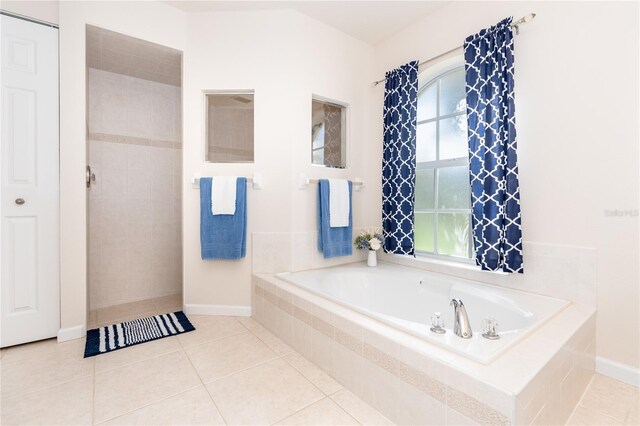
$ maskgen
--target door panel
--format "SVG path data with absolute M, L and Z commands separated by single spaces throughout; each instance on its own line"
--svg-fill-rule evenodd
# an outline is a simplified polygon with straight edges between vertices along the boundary
M 58 106 L 58 29 L 2 15 L 1 20 L 1 69 L 0 100 L 1 115 L 0 132 L 0 239 L 1 243 L 0 272 L 1 303 L 0 346 L 4 347 L 56 336 L 60 325 L 59 252 L 59 129 Z

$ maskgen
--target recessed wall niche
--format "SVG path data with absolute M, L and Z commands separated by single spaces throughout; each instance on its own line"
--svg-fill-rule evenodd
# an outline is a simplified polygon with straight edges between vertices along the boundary
M 232 93 L 205 92 L 206 123 L 205 128 L 205 161 L 215 163 L 252 163 L 254 159 L 254 91 L 244 91 Z

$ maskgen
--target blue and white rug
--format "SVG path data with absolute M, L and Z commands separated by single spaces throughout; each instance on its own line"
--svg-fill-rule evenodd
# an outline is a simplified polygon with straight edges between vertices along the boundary
M 146 317 L 89 330 L 87 334 L 84 358 L 89 357 L 128 347 L 139 344 L 195 330 L 195 328 L 181 310 L 176 312 Z

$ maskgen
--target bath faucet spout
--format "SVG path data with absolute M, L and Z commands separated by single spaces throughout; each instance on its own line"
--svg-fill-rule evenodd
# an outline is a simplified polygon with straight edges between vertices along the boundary
M 465 307 L 461 299 L 451 299 L 450 305 L 454 307 L 454 333 L 460 337 L 466 339 L 472 338 L 473 333 L 469 321 Z

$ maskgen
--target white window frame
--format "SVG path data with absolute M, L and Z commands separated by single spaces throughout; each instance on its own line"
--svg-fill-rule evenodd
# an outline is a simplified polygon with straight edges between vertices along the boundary
M 433 231 L 434 239 L 433 241 L 434 251 L 430 252 L 416 249 L 416 254 L 422 257 L 455 261 L 463 263 L 474 264 L 473 255 L 473 244 L 472 213 L 471 206 L 467 209 L 443 209 L 438 207 L 438 186 L 439 170 L 444 168 L 465 166 L 469 167 L 469 157 L 459 157 L 461 158 L 428 161 L 418 163 L 416 159 L 416 170 L 429 169 L 434 169 L 433 189 L 434 199 L 434 207 L 431 209 L 415 209 L 414 213 L 429 213 L 433 214 Z M 467 213 L 469 217 L 469 246 L 468 257 L 464 257 L 438 253 L 438 213 Z M 445 68 L 419 87 L 418 94 L 419 95 L 433 84 L 437 84 L 436 91 L 436 116 L 431 118 L 417 121 L 417 127 L 422 124 L 436 123 L 436 158 L 439 158 L 440 144 L 440 127 L 438 122 L 455 117 L 466 116 L 466 110 L 440 116 L 439 112 L 440 108 L 440 85 L 438 81 L 447 75 L 464 68 L 459 59 L 452 65 Z M 469 201 L 471 197 L 471 189 L 469 185 Z M 416 188 L 419 182 L 416 179 Z

